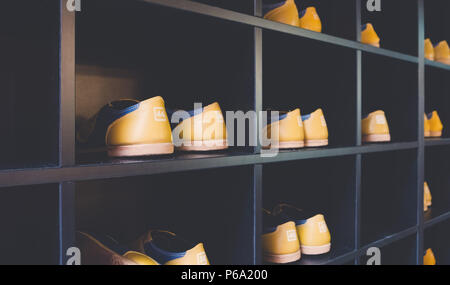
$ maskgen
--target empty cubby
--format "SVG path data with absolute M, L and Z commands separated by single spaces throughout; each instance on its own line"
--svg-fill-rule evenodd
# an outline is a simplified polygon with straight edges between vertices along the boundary
M 424 235 L 424 251 L 428 249 L 432 250 L 436 260 L 437 265 L 450 265 L 450 249 L 448 245 L 448 241 L 450 240 L 450 221 L 447 220 L 443 222 L 426 229 Z M 425 252 L 422 254 L 424 256 Z
M 254 231 L 253 216 L 254 209 L 252 204 L 253 190 L 252 167 L 231 168 L 161 175 L 102 180 L 76 183 L 76 224 L 78 230 L 110 235 L 125 244 L 136 239 L 150 229 L 159 229 L 171 231 L 185 239 L 194 242 L 203 242 L 206 252 L 211 264 L 254 264 L 253 241 Z
M 416 265 L 416 235 L 412 235 L 379 248 L 380 252 L 380 265 Z M 374 255 L 362 255 L 360 258 L 360 265 L 373 265 L 371 258 Z
M 183 11 L 136 1 L 115 1 L 93 0 L 85 3 L 81 12 L 77 13 L 76 22 L 76 113 L 78 126 L 96 113 L 102 106 L 111 101 L 123 98 L 133 98 L 141 100 L 160 95 L 165 99 L 166 108 L 174 110 L 179 109 L 188 111 L 194 109 L 194 103 L 201 103 L 205 106 L 218 101 L 225 115 L 225 111 L 246 111 L 253 110 L 254 86 L 253 29 L 249 26 Z M 83 161 L 82 156 L 78 156 L 79 161 Z M 231 152 L 240 148 L 231 148 Z
M 367 244 L 378 240 L 382 238 L 409 228 L 416 225 L 417 220 L 416 216 L 417 202 L 417 180 L 414 178 L 417 171 L 417 153 L 411 149 L 406 151 L 400 151 L 366 154 L 362 156 L 361 207 L 361 232 L 362 244 Z
M 392 142 L 416 141 L 417 137 L 418 117 L 417 119 L 418 105 L 418 81 L 417 64 L 406 62 L 400 60 L 367 53 L 363 53 L 362 62 L 362 116 L 364 117 L 370 113 L 377 110 L 384 110 L 389 127 Z
M 1 253 L 0 258 L 0 264 L 7 265 L 37 265 L 58 264 L 58 185 L 52 184 L 50 185 L 40 185 L 13 187 L 1 189 L 0 196 L 0 224 L 2 231 L 0 249 Z
M 271 31 L 263 31 L 263 74 L 264 110 L 289 111 L 299 107 L 302 115 L 309 114 L 319 108 L 323 109 L 329 132 L 329 147 L 356 145 L 356 88 L 354 84 L 356 77 L 356 54 L 353 50 L 324 43 Z
M 372 23 L 376 32 L 381 40 L 380 42 L 381 48 L 392 50 L 412 55 L 417 56 L 418 52 L 418 7 L 418 1 L 414 0 L 380 1 L 376 1 L 361 0 L 361 20 L 363 25 L 367 23 Z M 376 2 L 381 4 L 381 11 L 372 11 L 373 9 L 368 9 L 368 5 L 371 6 Z
M 437 44 L 441 41 L 446 40 L 448 43 L 450 40 L 450 20 L 447 15 L 450 8 L 450 3 L 446 1 L 424 1 L 425 27 L 425 37 L 430 39 L 433 44 Z
M 432 197 L 432 205 L 425 215 L 425 219 L 428 220 L 450 211 L 450 177 L 447 175 L 450 171 L 450 162 L 447 157 L 450 155 L 450 148 L 447 146 L 435 146 L 433 147 L 427 147 L 425 153 L 425 180 L 428 184 Z
M 351 156 L 340 157 L 321 159 L 306 160 L 265 165 L 263 169 L 263 207 L 268 210 L 272 210 L 278 203 L 286 203 L 303 210 L 306 218 L 319 214 L 323 214 L 331 234 L 331 250 L 328 254 L 313 256 L 304 254 L 298 264 L 323 264 L 339 256 L 352 251 L 355 247 L 355 157 Z
M 51 0 L 38 1 L 27 0 L 23 1 L 4 1 L 0 14 L 0 39 L 2 43 L 0 49 L 0 90 L 2 101 L 2 112 L 0 112 L 0 130 L 2 137 L 0 144 L 0 169 L 52 166 L 58 164 L 59 96 L 59 1 Z

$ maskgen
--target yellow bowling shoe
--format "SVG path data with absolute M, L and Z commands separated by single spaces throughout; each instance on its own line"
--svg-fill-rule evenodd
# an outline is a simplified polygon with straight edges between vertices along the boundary
M 301 210 L 291 205 L 285 204 L 280 204 L 274 208 L 273 213 L 275 216 L 279 216 L 285 219 L 290 219 L 294 220 L 300 242 L 301 252 L 306 255 L 317 255 L 329 252 L 331 248 L 331 236 L 323 215 L 319 214 L 309 218 L 305 217 L 305 213 Z
M 174 149 L 172 141 L 172 135 L 170 125 L 165 107 L 164 100 L 159 96 L 140 102 L 133 100 L 120 100 L 112 102 L 106 105 L 92 118 L 78 129 L 77 135 L 77 139 L 81 146 L 88 149 L 95 149 L 107 146 L 108 156 L 118 157 L 139 156 L 169 154 L 173 153 Z
M 210 265 L 210 264 L 202 243 L 198 243 L 198 244 L 187 241 L 168 231 L 156 230 L 150 230 L 131 244 L 130 247 L 136 251 L 151 257 L 160 264 L 165 265 Z
M 280 219 L 272 215 L 264 209 L 263 215 L 264 214 L 263 218 L 264 228 L 262 237 L 263 253 L 263 259 L 267 262 L 280 264 L 293 262 L 299 260 L 301 256 L 300 246 L 297 233 L 296 227 L 294 222 Z
M 443 125 L 441 121 L 437 112 L 438 111 L 433 111 L 432 113 L 428 114 L 427 118 L 428 120 L 430 131 L 430 137 L 441 137 L 442 135 Z
M 380 39 L 375 31 L 375 30 L 372 24 L 370 23 L 368 23 L 362 27 L 361 40 L 362 43 L 371 45 L 376 47 L 380 47 Z
M 287 0 L 276 4 L 264 6 L 264 18 L 269 20 L 278 22 L 294 26 L 299 26 L 299 15 L 297 7 L 294 0 Z
M 426 39 L 425 42 L 425 58 L 429 60 L 434 61 L 435 59 L 435 53 L 433 45 L 430 39 Z
M 296 109 L 292 111 L 287 113 L 280 116 L 278 121 L 273 122 L 265 127 L 264 132 L 264 139 L 268 141 L 263 142 L 263 148 L 276 148 L 283 149 L 300 148 L 304 147 L 304 132 L 303 123 L 301 118 L 300 109 Z
M 426 265 L 436 265 L 436 260 L 433 251 L 431 249 L 427 249 L 425 254 L 423 258 L 423 264 Z
M 305 115 L 301 117 L 303 122 L 305 135 L 305 147 L 313 147 L 324 146 L 328 145 L 328 130 L 327 125 L 322 109 L 318 109 L 309 115 Z
M 436 61 L 449 65 L 450 65 L 450 49 L 448 44 L 447 41 L 442 41 L 434 48 L 435 58 Z
M 432 197 L 430 189 L 427 183 L 428 182 L 424 182 L 424 211 L 427 211 L 430 206 L 431 208 L 432 202 Z
M 379 110 L 371 113 L 362 120 L 362 142 L 387 142 L 391 140 L 389 129 L 385 114 L 383 111 Z
M 317 12 L 315 7 L 308 7 L 307 9 L 303 10 L 300 14 L 299 23 L 299 27 L 305 29 L 317 32 L 322 32 L 322 25 L 321 20 Z
M 95 236 L 92 234 L 81 232 L 76 232 L 76 241 L 81 253 L 81 265 L 159 265 L 155 260 L 144 254 L 130 250 L 123 246 L 118 244 L 115 240 L 107 236 Z
M 190 117 L 184 120 L 173 129 L 174 142 L 176 149 L 183 151 L 203 151 L 222 150 L 228 148 L 227 135 L 227 131 L 223 115 L 219 104 L 216 102 L 205 107 L 200 112 L 194 111 L 189 112 Z

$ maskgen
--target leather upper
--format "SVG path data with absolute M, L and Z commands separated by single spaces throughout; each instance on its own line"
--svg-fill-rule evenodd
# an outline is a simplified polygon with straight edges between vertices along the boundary
M 269 233 L 263 234 L 262 239 L 263 248 L 265 253 L 272 254 L 280 255 L 289 254 L 297 252 L 300 248 L 300 244 L 298 238 L 295 223 L 291 221 L 280 225 L 278 225 L 274 231 Z
M 191 143 L 195 141 L 199 142 L 203 141 L 222 140 L 227 140 L 227 130 L 223 115 L 219 104 L 216 102 L 205 107 L 196 114 L 184 120 L 173 129 L 173 133 L 174 141 L 177 146 L 187 142 Z
M 318 109 L 309 115 L 302 116 L 303 123 L 304 127 L 305 136 L 305 140 L 321 140 L 328 139 L 328 130 L 325 118 L 322 109 Z
M 425 42 L 425 58 L 432 61 L 435 60 L 435 54 L 433 45 L 430 39 L 426 39 Z
M 304 132 L 303 123 L 301 117 L 300 109 L 298 108 L 286 114 L 283 118 L 266 126 L 264 130 L 264 137 L 273 142 L 281 142 L 304 141 Z M 266 141 L 265 145 L 269 144 Z
M 438 111 L 433 111 L 432 113 L 428 115 L 428 121 L 431 133 L 432 132 L 441 132 L 443 129 L 443 125 L 437 112 Z
M 311 246 L 320 246 L 328 244 L 331 242 L 331 236 L 327 226 L 323 215 L 319 214 L 307 220 L 306 223 L 297 225 L 297 230 L 299 235 L 300 241 L 302 245 Z
M 441 41 L 434 49 L 435 56 L 435 60 L 442 63 L 450 65 L 450 49 L 448 44 L 447 41 Z
M 264 18 L 270 20 L 290 25 L 297 26 L 299 25 L 299 15 L 297 7 L 294 0 L 286 0 L 284 4 L 280 4 L 273 6 L 277 8 L 275 8 L 271 10 L 264 15 Z
M 387 120 L 384 112 L 380 110 L 379 110 L 369 114 L 366 118 L 362 119 L 362 135 L 366 135 L 389 134 L 389 128 Z
M 308 7 L 307 9 L 303 10 L 299 19 L 299 27 L 305 29 L 317 32 L 322 32 L 322 25 L 321 20 L 319 16 L 315 7 Z
M 367 24 L 363 26 L 361 34 L 361 42 L 365 44 L 368 44 L 373 46 L 380 47 L 380 39 L 371 23 L 367 23 Z
M 436 260 L 433 251 L 431 249 L 427 249 L 423 259 L 423 264 L 426 265 L 436 265 Z

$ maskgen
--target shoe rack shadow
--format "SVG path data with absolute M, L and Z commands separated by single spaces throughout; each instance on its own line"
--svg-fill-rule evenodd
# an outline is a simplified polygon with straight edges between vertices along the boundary
M 2 233 L 0 247 L 0 264 L 5 265 L 39 265 L 58 264 L 58 258 L 58 185 L 53 184 L 49 185 L 27 186 L 20 187 L 4 188 L 1 190 L 0 209 L 0 224 L 2 228 Z
M 429 219 L 440 215 L 450 211 L 450 190 L 450 178 L 448 174 L 450 170 L 450 164 L 448 157 L 450 154 L 450 148 L 447 146 L 440 146 L 438 147 L 431 147 L 426 149 L 425 154 L 425 180 L 429 185 L 432 196 L 432 205 L 430 210 L 431 214 L 425 217 Z
M 2 112 L 0 112 L 0 131 L 1 135 L 0 146 L 0 169 L 10 169 L 56 165 L 58 160 L 59 80 L 59 29 L 58 4 L 54 1 L 48 0 L 38 1 L 26 0 L 24 1 L 5 1 L 0 12 L 0 39 L 2 43 L 0 47 L 0 92 L 2 100 Z
M 416 155 L 414 151 L 402 151 L 368 154 L 362 156 L 362 187 L 361 191 L 362 199 L 361 236 L 363 245 L 376 241 L 384 236 L 388 236 L 396 232 L 399 232 L 415 225 L 416 221 L 417 193 L 416 195 L 417 181 L 410 179 L 417 170 Z
M 416 237 L 413 235 L 395 242 L 386 246 L 380 247 L 380 265 L 416 265 Z M 372 265 L 370 260 L 371 256 L 360 256 L 360 264 L 365 265 L 369 262 L 369 265 Z

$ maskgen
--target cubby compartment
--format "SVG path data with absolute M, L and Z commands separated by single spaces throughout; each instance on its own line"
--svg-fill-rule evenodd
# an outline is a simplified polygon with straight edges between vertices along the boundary
M 425 109 L 426 115 L 436 110 L 444 126 L 441 138 L 426 138 L 426 141 L 433 142 L 442 140 L 442 138 L 450 138 L 450 132 L 449 128 L 450 120 L 450 112 L 448 111 L 450 108 L 450 99 L 449 95 L 450 89 L 450 70 L 441 69 L 437 67 L 433 66 L 425 66 Z
M 425 23 L 425 37 L 430 39 L 435 45 L 444 40 L 450 41 L 450 20 L 448 16 L 448 12 L 450 8 L 450 3 L 446 1 L 428 1 L 424 1 Z
M 236 168 L 214 169 L 204 171 L 186 172 L 173 174 L 82 182 L 76 184 L 76 224 L 78 230 L 110 235 L 120 242 L 125 244 L 136 239 L 150 229 L 168 230 L 189 241 L 196 242 L 203 242 L 206 252 L 211 264 L 255 264 L 253 248 L 255 226 L 253 216 L 254 209 L 252 200 L 253 194 L 253 167 L 238 167 Z
M 317 214 L 323 214 L 331 235 L 331 252 L 321 255 L 303 255 L 297 264 L 310 265 L 326 264 L 341 256 L 354 250 L 355 246 L 355 157 L 350 156 L 331 158 L 306 160 L 265 165 L 263 169 L 263 208 L 271 210 L 280 203 L 286 203 L 303 210 L 306 218 L 310 218 Z
M 78 127 L 97 112 L 102 106 L 113 100 L 124 98 L 132 98 L 141 100 L 160 95 L 165 99 L 166 108 L 174 110 L 179 109 L 188 111 L 194 109 L 194 103 L 201 103 L 205 106 L 218 101 L 225 116 L 226 111 L 241 111 L 246 112 L 254 109 L 254 46 L 253 30 L 250 26 L 138 1 L 117 1 L 93 0 L 85 2 L 81 12 L 77 12 L 76 23 L 76 111 Z M 90 155 L 86 157 L 78 153 L 78 162 L 85 163 L 100 161 L 109 161 L 106 155 L 99 158 Z M 231 147 L 228 152 L 241 151 L 241 148 Z
M 416 56 L 418 55 L 418 29 L 419 25 L 418 20 L 418 2 L 414 0 L 380 1 L 373 1 L 361 0 L 361 17 L 362 25 L 368 23 L 372 23 L 376 32 L 381 40 L 380 44 L 382 48 L 400 52 Z M 375 3 L 376 2 L 380 3 L 381 11 L 377 11 L 372 8 Z
M 58 265 L 58 185 L 50 185 L 26 186 L 6 188 L 1 189 L 0 196 L 0 226 L 2 230 L 0 249 L 0 264 L 7 265 Z
M 2 101 L 2 112 L 0 112 L 0 131 L 2 135 L 0 142 L 0 169 L 7 169 L 49 166 L 58 164 L 59 94 L 59 1 L 53 0 L 46 0 L 40 1 L 27 0 L 23 1 L 3 1 L 0 13 L 0 37 L 1 43 L 0 64 L 0 90 Z
M 418 81 L 417 64 L 407 62 L 395 59 L 367 53 L 363 53 L 362 62 L 362 114 L 363 118 L 370 113 L 377 110 L 384 110 L 389 127 L 392 142 L 404 142 L 417 140 L 417 134 L 418 120 L 417 116 L 418 110 Z
M 448 220 L 426 229 L 424 236 L 424 251 L 431 249 L 435 257 L 437 265 L 450 265 L 450 248 L 448 245 L 450 238 L 450 220 Z M 424 252 L 422 255 L 426 254 Z
M 416 235 L 412 235 L 379 248 L 380 252 L 380 265 L 416 265 Z M 374 255 L 364 255 L 360 257 L 360 265 L 374 265 L 371 259 Z
M 263 31 L 263 74 L 264 110 L 288 111 L 300 108 L 302 115 L 310 114 L 319 108 L 323 110 L 329 133 L 329 147 L 344 146 L 354 146 L 356 142 L 356 87 L 354 83 L 356 79 L 356 51 L 316 41 L 270 31 Z
M 361 232 L 362 244 L 367 244 L 409 228 L 416 225 L 417 199 L 417 181 L 416 177 L 417 167 L 417 153 L 414 149 L 413 150 L 400 151 L 366 154 L 362 156 L 362 182 L 361 194 L 362 198 L 361 211 Z
M 356 5 L 355 1 L 349 0 L 334 1 L 332 0 L 295 0 L 295 1 L 299 14 L 308 7 L 315 7 L 318 14 L 321 20 L 322 26 L 322 33 L 332 35 L 334 36 L 351 40 L 355 40 L 357 31 L 356 28 Z M 264 15 L 272 9 L 268 8 L 275 4 L 284 2 L 284 0 L 263 0 Z
M 432 197 L 432 205 L 428 211 L 424 215 L 425 220 L 430 220 L 443 214 L 450 212 L 450 178 L 448 174 L 450 171 L 450 162 L 448 158 L 450 154 L 450 146 L 435 146 L 433 147 L 427 147 L 425 153 L 425 180 L 428 184 Z

